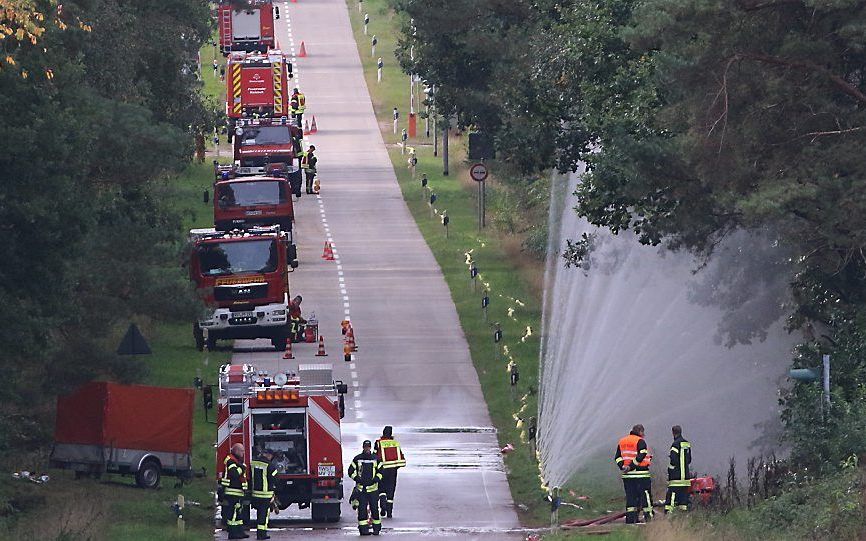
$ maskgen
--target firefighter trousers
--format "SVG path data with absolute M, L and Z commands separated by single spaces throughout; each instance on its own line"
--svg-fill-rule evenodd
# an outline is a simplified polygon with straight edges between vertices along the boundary
M 222 510 L 222 514 L 225 521 L 229 539 L 241 539 L 245 537 L 243 529 L 244 524 L 243 517 L 243 509 L 242 498 L 238 496 L 226 496 Z
M 623 477 L 623 482 L 626 504 L 626 513 L 625 518 L 627 524 L 637 523 L 639 510 L 642 506 L 642 478 L 633 478 Z
M 652 488 L 651 484 L 652 482 L 650 477 L 640 478 L 640 494 L 641 504 L 640 506 L 643 511 L 644 521 L 648 522 L 654 517 L 654 509 L 652 503 Z
M 268 539 L 269 537 L 267 533 L 271 506 L 271 498 L 253 498 L 251 504 L 253 508 L 255 508 L 257 514 L 256 519 L 257 539 Z
M 665 513 L 669 513 L 676 510 L 681 511 L 687 511 L 690 502 L 689 487 L 687 486 L 669 486 L 667 490 L 665 505 Z
M 315 194 L 314 187 L 314 182 L 316 174 L 314 170 L 310 169 L 306 169 L 304 173 L 305 177 L 306 191 L 307 194 Z
M 382 514 L 385 516 L 389 516 L 393 517 L 393 508 L 394 498 L 397 480 L 398 468 L 382 468 L 382 479 L 379 484 L 379 496 Z
M 368 519 L 368 507 L 369 509 L 369 517 L 372 523 L 372 531 L 373 535 L 379 535 L 381 528 L 381 521 L 379 511 L 378 490 L 371 492 L 367 492 L 365 487 L 361 487 L 359 494 L 358 521 L 360 535 L 370 535 L 371 529 Z

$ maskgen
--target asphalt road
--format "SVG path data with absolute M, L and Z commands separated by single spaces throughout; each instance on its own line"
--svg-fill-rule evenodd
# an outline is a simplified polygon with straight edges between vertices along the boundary
M 304 196 L 296 205 L 300 268 L 290 276 L 293 293 L 302 295 L 305 318 L 315 311 L 336 376 L 349 383 L 346 416 L 342 424 L 345 464 L 360 450 L 361 440 L 377 438 L 385 424 L 390 424 L 405 450 L 409 465 L 399 473 L 394 519 L 384 519 L 383 535 L 404 539 L 452 538 L 461 540 L 522 538 L 495 437 L 466 342 L 444 278 L 404 203 L 373 112 L 344 0 L 302 0 L 279 4 L 282 17 L 277 23 L 278 40 L 284 52 L 298 52 L 303 41 L 309 57 L 296 59 L 299 85 L 307 96 L 307 117 L 315 115 L 319 131 L 309 138 L 317 148 L 322 196 Z M 326 540 L 358 535 L 356 517 L 346 502 L 340 524 L 312 525 L 308 510 L 289 509 L 274 517 L 273 539 L 308 537 Z M 309 344 L 295 345 L 295 361 L 284 360 L 263 341 L 237 341 L 233 363 L 250 363 L 267 370 L 321 360 Z M 353 322 L 359 348 L 353 363 L 343 362 L 340 338 L 340 321 L 347 316 Z M 327 238 L 336 246 L 337 261 L 320 259 Z M 353 482 L 344 480 L 348 494 Z

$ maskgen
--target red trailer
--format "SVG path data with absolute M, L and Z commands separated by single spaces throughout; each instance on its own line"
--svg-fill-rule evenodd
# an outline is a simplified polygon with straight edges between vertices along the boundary
M 71 469 L 83 474 L 117 473 L 135 475 L 138 485 L 144 488 L 156 488 L 163 473 L 187 479 L 192 476 L 191 459 L 194 391 L 190 389 L 129 385 L 107 382 L 89 382 L 69 395 L 58 397 L 55 430 L 55 444 L 49 461 L 53 467 Z
M 220 47 L 222 52 L 226 54 L 232 51 L 264 51 L 275 46 L 274 29 L 274 13 L 272 0 L 220 0 L 217 13 L 219 30 Z

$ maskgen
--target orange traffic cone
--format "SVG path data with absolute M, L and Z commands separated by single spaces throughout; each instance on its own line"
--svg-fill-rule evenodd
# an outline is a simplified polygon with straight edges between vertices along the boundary
M 292 339 L 290 336 L 287 340 L 285 354 L 284 352 L 283 359 L 294 359 L 294 357 L 292 351 Z
M 350 325 L 350 321 L 347 319 L 345 319 L 341 321 L 341 331 L 344 336 L 347 334 L 347 330 Z
M 347 343 L 351 349 L 352 353 L 358 350 L 358 348 L 355 340 L 354 333 L 353 329 L 351 325 L 349 325 L 347 333 Z
M 304 41 L 301 41 L 300 50 L 298 56 L 298 57 L 302 58 L 307 57 L 307 52 L 306 50 Z
M 323 356 L 327 356 L 327 354 L 325 351 L 325 347 L 324 340 L 323 336 L 320 336 L 319 339 L 318 350 L 316 354 L 316 356 L 322 357 Z
M 326 241 L 325 244 L 323 253 L 322 258 L 328 261 L 334 261 L 335 259 L 332 246 L 330 241 Z
M 312 119 L 312 121 L 310 127 L 310 134 L 316 134 L 318 130 L 315 116 L 313 114 Z
M 318 178 L 317 177 L 314 181 L 314 193 L 319 195 L 321 187 L 320 186 L 320 182 Z
M 304 135 L 308 135 L 311 133 L 310 128 L 310 124 L 308 119 L 306 120 L 305 120 L 303 133 Z
M 344 361 L 347 362 L 351 362 L 352 360 L 352 351 L 351 347 L 347 342 L 344 346 L 343 350 L 344 354 Z

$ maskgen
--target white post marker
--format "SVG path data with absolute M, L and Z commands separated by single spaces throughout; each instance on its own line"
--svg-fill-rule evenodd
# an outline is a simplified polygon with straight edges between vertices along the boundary
M 377 62 L 377 82 L 381 83 L 383 74 L 383 69 L 384 65 L 382 57 L 379 57 L 378 61 Z

